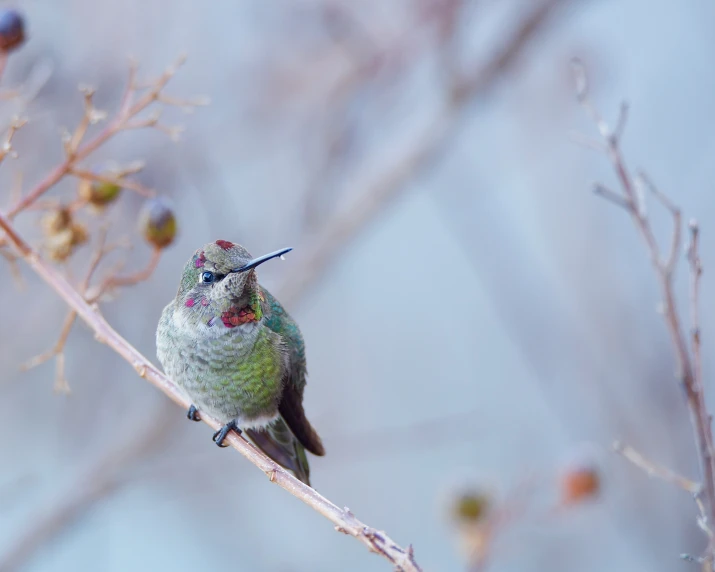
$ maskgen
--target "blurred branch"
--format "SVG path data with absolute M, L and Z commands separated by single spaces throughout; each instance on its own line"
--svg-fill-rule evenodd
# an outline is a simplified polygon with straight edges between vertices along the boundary
M 614 450 L 636 466 L 652 477 L 656 477 L 666 482 L 673 484 L 686 491 L 694 495 L 698 494 L 701 488 L 697 483 L 678 474 L 665 467 L 654 464 L 633 448 L 618 441 L 613 444 Z
M 40 257 L 18 234 L 7 215 L 0 214 L 0 226 L 22 257 L 41 278 L 62 297 L 72 310 L 94 331 L 96 340 L 107 345 L 132 365 L 138 374 L 160 390 L 186 411 L 191 404 L 175 385 L 108 324 L 95 305 L 90 305 L 55 268 L 43 261 Z M 237 434 L 230 434 L 225 441 L 266 474 L 270 480 L 299 499 L 332 522 L 338 531 L 355 537 L 371 551 L 381 555 L 395 566 L 398 571 L 415 572 L 421 570 L 414 560 L 412 546 L 403 549 L 384 533 L 366 525 L 357 519 L 348 508 L 341 509 L 310 487 L 299 481 Z M 204 413 L 200 419 L 215 430 L 219 430 L 223 424 Z
M 77 519 L 96 502 L 110 494 L 123 484 L 124 478 L 122 471 L 128 463 L 134 463 L 148 457 L 161 447 L 166 439 L 170 437 L 170 417 L 174 409 L 164 400 L 151 423 L 153 433 L 147 436 L 145 427 L 140 427 L 128 442 L 111 451 L 95 466 L 90 468 L 83 477 L 73 481 L 49 512 L 45 506 L 38 516 L 30 520 L 31 525 L 19 535 L 18 539 L 0 560 L 0 570 L 7 572 L 20 569 L 35 552 L 39 548 L 51 540 L 62 530 Z
M 677 376 L 684 390 L 694 432 L 700 465 L 702 482 L 696 495 L 696 500 L 703 509 L 703 514 L 698 523 L 710 539 L 704 558 L 705 564 L 711 571 L 715 557 L 715 539 L 712 532 L 715 521 L 715 466 L 711 417 L 707 409 L 702 375 L 698 310 L 699 281 L 702 270 L 697 250 L 698 231 L 696 223 L 691 225 L 691 242 L 688 252 L 691 274 L 692 354 L 691 355 L 675 301 L 673 278 L 681 242 L 681 215 L 679 210 L 645 175 L 631 176 L 620 149 L 620 140 L 625 124 L 627 106 L 622 106 L 616 129 L 612 130 L 590 100 L 587 79 L 584 67 L 580 61 L 574 60 L 573 67 L 577 95 L 579 102 L 596 124 L 603 143 L 603 150 L 611 162 L 621 188 L 621 195 L 610 191 L 605 195 L 602 186 L 597 186 L 597 193 L 609 199 L 627 212 L 644 241 L 658 281 L 663 299 L 663 314 L 675 353 L 677 364 Z M 668 255 L 663 258 L 646 210 L 644 186 L 671 215 L 673 227 Z M 628 458 L 635 463 L 632 453 Z M 655 471 L 662 476 L 666 473 Z
M 468 74 L 453 73 L 447 78 L 441 110 L 421 135 L 414 138 L 414 144 L 372 180 L 357 185 L 358 189 L 350 193 L 350 197 L 322 229 L 311 234 L 308 247 L 303 249 L 304 254 L 293 257 L 293 264 L 301 270 L 297 278 L 292 274 L 280 288 L 280 298 L 290 304 L 300 297 L 313 282 L 318 279 L 355 236 L 380 213 L 385 205 L 406 191 L 412 181 L 431 167 L 445 149 L 450 138 L 462 123 L 463 116 L 477 97 L 486 95 L 502 76 L 510 71 L 530 44 L 552 21 L 558 7 L 568 4 L 571 0 L 542 0 L 523 19 L 509 38 L 486 65 Z

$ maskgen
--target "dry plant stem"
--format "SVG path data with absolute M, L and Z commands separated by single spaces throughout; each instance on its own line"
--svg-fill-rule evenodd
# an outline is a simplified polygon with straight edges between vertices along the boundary
M 225 441 L 265 473 L 270 480 L 295 496 L 332 522 L 338 531 L 355 537 L 371 551 L 378 553 L 393 564 L 398 571 L 415 572 L 421 570 L 414 559 L 411 547 L 404 549 L 395 543 L 383 532 L 372 528 L 359 521 L 347 508 L 341 509 L 310 487 L 299 481 L 237 434 L 231 432 Z M 59 272 L 43 261 L 17 233 L 6 215 L 0 214 L 0 226 L 25 260 L 39 276 L 59 294 L 64 300 L 94 332 L 98 342 L 106 344 L 132 365 L 139 375 L 158 388 L 186 411 L 191 405 L 174 384 L 110 326 L 97 309 L 86 302 L 83 296 L 71 286 Z M 220 430 L 222 423 L 202 412 L 201 419 L 215 430 Z
M 76 312 L 71 310 L 65 319 L 58 340 L 53 348 L 43 354 L 35 357 L 21 366 L 21 369 L 26 370 L 39 366 L 55 356 L 56 360 L 56 370 L 55 383 L 54 387 L 57 392 L 66 393 L 70 393 L 70 387 L 65 376 L 64 369 L 65 362 L 64 355 L 64 348 L 77 316 Z
M 146 280 L 153 274 L 160 260 L 162 253 L 162 249 L 154 248 L 149 262 L 146 267 L 132 274 L 121 276 L 113 276 L 108 278 L 94 291 L 87 292 L 87 299 L 91 301 L 96 301 L 104 292 L 117 287 L 133 285 Z
M 66 393 L 70 393 L 70 387 L 65 375 L 65 358 L 64 351 L 69 335 L 77 317 L 76 311 L 71 310 L 65 319 L 58 340 L 53 348 L 44 353 L 33 358 L 21 366 L 21 369 L 26 370 L 39 366 L 51 358 L 56 357 L 55 391 Z M 87 293 L 91 280 L 103 257 L 114 249 L 117 245 L 106 246 L 107 227 L 103 227 L 100 231 L 98 247 L 91 260 L 85 277 L 79 288 L 79 292 L 91 302 L 95 301 L 104 290 L 99 288 L 94 298 L 88 298 Z M 153 256 L 151 266 L 152 271 L 158 261 Z M 144 270 L 136 275 L 143 275 Z
M 445 91 L 443 106 L 435 118 L 404 154 L 374 179 L 360 184 L 359 188 L 350 193 L 351 198 L 331 216 L 329 222 L 309 239 L 309 246 L 295 256 L 292 263 L 301 270 L 297 278 L 293 275 L 279 289 L 281 299 L 290 304 L 302 295 L 355 236 L 382 211 L 385 205 L 407 190 L 412 181 L 434 164 L 444 150 L 451 134 L 460 126 L 464 113 L 478 96 L 485 95 L 518 60 L 530 43 L 551 21 L 559 6 L 567 4 L 571 0 L 542 0 L 523 19 L 503 46 L 487 64 L 472 73 L 449 78 Z
M 688 248 L 688 259 L 690 267 L 690 296 L 691 318 L 691 343 L 694 365 L 694 375 L 696 379 L 702 380 L 702 366 L 701 337 L 699 317 L 699 308 L 700 280 L 702 273 L 702 267 L 699 255 L 699 228 L 696 221 L 692 220 L 689 225 L 690 233 L 690 242 Z
M 656 477 L 664 481 L 675 485 L 691 494 L 696 495 L 700 492 L 701 488 L 699 484 L 676 473 L 665 467 L 654 464 L 633 448 L 618 441 L 613 444 L 614 450 L 636 466 L 652 477 Z
M 681 216 L 679 211 L 644 175 L 634 178 L 630 175 L 621 151 L 619 138 L 625 122 L 625 107 L 622 110 L 617 129 L 612 131 L 589 99 L 586 75 L 581 62 L 573 62 L 579 102 L 596 123 L 603 142 L 603 149 L 612 163 L 623 193 L 620 204 L 630 215 L 644 241 L 657 277 L 663 299 L 663 314 L 675 352 L 678 370 L 677 375 L 685 392 L 687 403 L 691 416 L 702 474 L 702 492 L 707 519 L 701 525 L 712 538 L 712 530 L 715 525 L 715 470 L 711 418 L 707 410 L 700 364 L 700 334 L 695 326 L 693 340 L 693 360 L 690 354 L 675 300 L 673 285 L 673 274 L 677 261 L 681 238 Z M 673 233 L 668 257 L 663 260 L 646 212 L 643 191 L 644 186 L 670 213 L 673 220 Z M 699 269 L 693 279 L 691 301 L 696 325 Z M 712 541 L 708 548 L 707 560 L 712 559 L 714 546 Z M 697 252 L 696 241 L 692 251 Z
M 150 87 L 146 93 L 133 102 L 133 97 L 137 89 L 135 82 L 135 67 L 131 68 L 129 81 L 123 97 L 119 112 L 99 134 L 89 141 L 80 146 L 89 121 L 89 112 L 86 112 L 83 120 L 80 124 L 67 147 L 69 151 L 64 161 L 53 170 L 30 192 L 22 198 L 8 211 L 7 216 L 11 219 L 19 213 L 31 205 L 65 176 L 71 172 L 79 162 L 83 160 L 121 131 L 136 127 L 128 122 L 160 98 L 160 94 L 168 82 L 175 73 L 177 66 L 184 62 L 182 58 L 175 66 L 170 68 Z

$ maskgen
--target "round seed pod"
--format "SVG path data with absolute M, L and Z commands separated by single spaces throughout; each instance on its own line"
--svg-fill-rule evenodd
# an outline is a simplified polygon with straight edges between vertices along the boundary
M 23 16 L 15 10 L 9 9 L 0 10 L 0 51 L 7 53 L 17 48 L 23 44 L 25 40 L 25 26 Z
M 167 200 L 161 197 L 147 200 L 143 206 L 139 216 L 139 228 L 144 237 L 152 246 L 162 249 L 170 245 L 174 240 L 176 236 L 178 227 L 175 215 Z
M 460 494 L 455 500 L 453 507 L 453 516 L 456 521 L 460 523 L 476 523 L 482 521 L 488 514 L 491 508 L 492 502 L 491 498 L 486 493 L 479 491 L 468 491 Z
M 573 465 L 562 472 L 560 486 L 562 505 L 571 505 L 585 501 L 595 497 L 599 494 L 601 487 L 601 479 L 598 471 L 594 466 L 584 465 Z
M 100 181 L 95 181 L 87 179 L 82 179 L 79 184 L 79 196 L 90 204 L 95 207 L 101 208 L 115 201 L 118 197 L 121 191 L 121 186 L 115 183 Z

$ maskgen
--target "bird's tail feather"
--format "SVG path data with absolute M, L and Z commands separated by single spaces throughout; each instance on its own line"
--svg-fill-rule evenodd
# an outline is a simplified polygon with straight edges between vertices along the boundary
M 306 453 L 304 447 L 293 434 L 283 419 L 281 416 L 263 429 L 246 429 L 245 431 L 252 442 L 268 456 L 283 467 L 293 472 L 296 477 L 304 483 L 310 486 L 309 476 L 310 472 Z

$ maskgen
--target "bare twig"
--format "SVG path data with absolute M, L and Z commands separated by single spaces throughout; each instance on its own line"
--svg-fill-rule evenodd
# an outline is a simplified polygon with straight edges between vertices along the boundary
M 705 401 L 701 367 L 700 346 L 700 334 L 698 324 L 698 307 L 699 279 L 701 268 L 697 252 L 697 226 L 691 226 L 691 245 L 689 251 L 691 270 L 691 298 L 693 331 L 691 356 L 676 305 L 673 284 L 673 275 L 681 242 L 681 213 L 666 196 L 660 192 L 646 176 L 642 174 L 635 178 L 631 177 L 621 151 L 619 138 L 622 134 L 625 114 L 622 109 L 617 129 L 612 131 L 590 100 L 585 71 L 580 61 L 574 60 L 573 65 L 578 100 L 594 121 L 605 144 L 605 151 L 612 164 L 623 193 L 621 206 L 625 207 L 644 241 L 657 277 L 663 299 L 663 314 L 674 349 L 677 362 L 677 376 L 685 392 L 696 442 L 702 477 L 702 502 L 698 493 L 696 500 L 703 509 L 703 515 L 699 520 L 699 525 L 711 539 L 704 558 L 708 566 L 712 567 L 715 551 L 712 532 L 715 525 L 715 465 L 711 419 Z M 644 199 L 640 190 L 643 184 L 669 212 L 673 221 L 673 227 L 669 255 L 663 259 L 645 208 Z
M 421 570 L 414 559 L 412 548 L 403 549 L 384 533 L 368 526 L 357 519 L 348 508 L 341 509 L 310 487 L 302 483 L 236 433 L 229 435 L 225 441 L 265 473 L 271 481 L 292 494 L 332 522 L 338 531 L 355 537 L 371 551 L 381 555 L 399 570 L 413 572 Z M 55 268 L 44 262 L 18 234 L 7 215 L 0 214 L 0 226 L 25 260 L 39 276 L 59 294 L 64 300 L 94 332 L 96 340 L 107 345 L 132 365 L 138 374 L 163 392 L 184 409 L 188 409 L 191 404 L 175 385 L 106 322 L 96 306 L 90 306 L 81 294 L 75 290 Z M 222 427 L 220 422 L 204 413 L 200 418 L 216 431 Z
M 691 343 L 694 365 L 694 374 L 696 378 L 702 380 L 702 368 L 701 337 L 699 317 L 699 306 L 700 280 L 702 273 L 702 265 L 700 259 L 698 250 L 699 244 L 699 228 L 696 220 L 691 220 L 689 224 L 690 234 L 690 242 L 688 246 L 688 258 L 690 269 L 690 295 L 691 317 Z
M 146 280 L 152 275 L 158 264 L 161 258 L 162 250 L 158 248 L 153 248 L 150 260 L 144 268 L 134 273 L 121 276 L 111 276 L 106 279 L 97 287 L 86 292 L 86 299 L 91 302 L 95 302 L 105 293 L 118 287 L 133 285 Z
M 671 236 L 671 246 L 667 258 L 660 263 L 666 273 L 672 275 L 675 270 L 680 252 L 680 247 L 682 219 L 680 210 L 676 207 L 668 197 L 659 190 L 647 175 L 642 171 L 638 173 L 636 180 L 636 185 L 644 184 L 652 195 L 669 211 L 673 220 L 673 228 Z
M 5 250 L 6 244 L 4 240 L 0 242 L 0 257 L 4 258 L 9 265 L 11 274 L 17 285 L 21 287 L 23 284 L 22 278 L 17 261 L 18 260 L 16 256 L 10 252 Z
M 56 360 L 55 391 L 62 393 L 70 393 L 71 389 L 65 375 L 65 356 L 64 351 L 69 335 L 77 317 L 76 312 L 72 310 L 68 314 L 62 326 L 58 340 L 50 350 L 33 358 L 21 366 L 21 369 L 26 370 L 37 367 L 55 356 Z M 107 230 L 104 226 L 99 232 L 98 246 L 91 260 L 84 279 L 77 290 L 92 303 L 105 289 L 99 289 L 94 298 L 88 297 L 87 292 L 93 276 L 104 256 L 115 249 L 118 245 L 106 245 L 106 236 Z
M 76 311 L 70 311 L 65 319 L 57 342 L 50 350 L 33 358 L 21 366 L 21 369 L 26 370 L 36 367 L 44 363 L 50 359 L 56 356 L 56 366 L 55 391 L 62 393 L 70 393 L 70 387 L 66 379 L 64 371 L 64 348 L 72 328 L 77 316 Z
M 118 112 L 105 128 L 93 138 L 81 145 L 88 126 L 92 123 L 101 120 L 102 116 L 91 104 L 92 90 L 85 90 L 85 113 L 74 134 L 65 139 L 66 159 L 53 170 L 31 191 L 8 210 L 7 216 L 11 219 L 31 205 L 73 170 L 77 168 L 78 163 L 85 159 L 114 136 L 127 129 L 138 127 L 134 118 L 159 99 L 162 91 L 186 58 L 181 58 L 147 88 L 137 87 L 135 80 L 136 68 L 133 64 L 130 68 L 129 80 Z M 142 89 L 147 89 L 143 95 L 137 97 L 137 92 Z
M 660 466 L 650 461 L 633 448 L 618 441 L 613 444 L 614 450 L 628 460 L 634 465 L 642 470 L 652 477 L 656 477 L 662 480 L 675 485 L 693 495 L 698 495 L 702 489 L 699 484 L 687 478 L 680 475 L 665 467 Z

